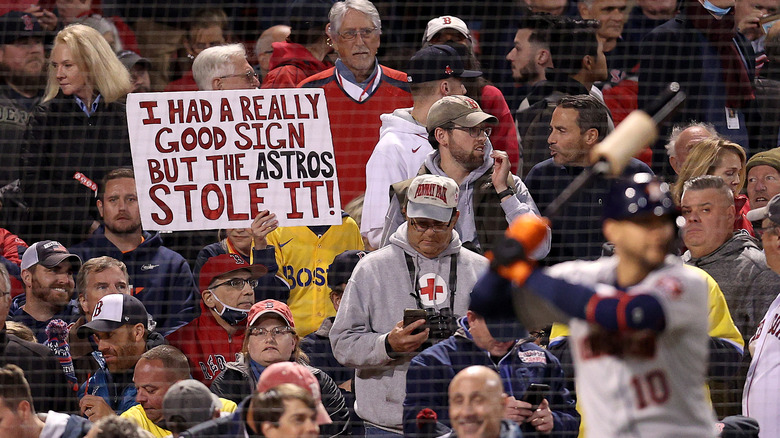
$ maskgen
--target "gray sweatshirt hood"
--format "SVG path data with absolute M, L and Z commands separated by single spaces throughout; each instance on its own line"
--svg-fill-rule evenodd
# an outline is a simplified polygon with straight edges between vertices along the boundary
M 717 262 L 726 259 L 734 259 L 736 254 L 740 253 L 746 248 L 754 248 L 759 251 L 761 250 L 756 239 L 750 235 L 746 230 L 737 230 L 731 238 L 713 252 L 700 258 L 693 258 L 689 249 L 682 257 L 684 262 L 689 263 L 698 267 L 703 267 L 711 263 Z
M 448 246 L 434 259 L 429 259 L 421 254 L 411 246 L 408 240 L 408 222 L 405 222 L 400 225 L 394 234 L 390 238 L 389 243 L 399 247 L 406 253 L 413 257 L 433 260 L 456 254 L 460 251 L 461 243 L 458 233 L 453 229 L 452 234 L 452 238 Z

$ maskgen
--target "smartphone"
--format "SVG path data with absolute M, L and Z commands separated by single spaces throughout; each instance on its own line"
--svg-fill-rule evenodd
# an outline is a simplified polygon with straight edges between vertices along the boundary
M 523 397 L 522 401 L 529 402 L 532 406 L 532 410 L 536 410 L 541 403 L 549 392 L 550 388 L 548 384 L 540 384 L 532 383 L 526 391 Z
M 759 21 L 759 25 L 764 35 L 768 34 L 768 33 L 772 26 L 776 24 L 780 19 L 780 14 L 773 14 L 768 16 L 762 17 Z
M 405 309 L 404 312 L 403 323 L 404 327 L 405 327 L 414 322 L 421 319 L 424 320 L 426 319 L 426 314 L 425 310 L 421 309 Z M 412 331 L 412 334 L 417 334 L 423 332 L 426 328 L 425 324 Z

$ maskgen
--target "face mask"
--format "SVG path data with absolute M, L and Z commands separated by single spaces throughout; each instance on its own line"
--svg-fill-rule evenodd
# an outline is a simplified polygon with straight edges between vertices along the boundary
M 706 0 L 702 3 L 705 8 L 706 9 L 715 15 L 719 17 L 721 17 L 727 14 L 731 9 L 731 7 L 726 8 L 722 8 L 718 7 L 713 4 L 708 0 Z
M 213 310 L 217 311 L 221 318 L 231 325 L 236 325 L 246 319 L 248 315 L 248 310 L 244 310 L 237 308 L 229 306 L 222 302 L 212 290 L 212 297 L 223 306 L 222 312 L 218 312 L 215 307 Z

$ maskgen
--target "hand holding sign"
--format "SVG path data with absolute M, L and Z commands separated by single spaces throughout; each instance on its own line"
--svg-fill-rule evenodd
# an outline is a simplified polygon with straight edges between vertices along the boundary
M 275 214 L 271 213 L 267 210 L 262 210 L 255 218 L 252 223 L 251 230 L 255 249 L 265 249 L 267 246 L 266 236 L 278 227 L 278 222 Z

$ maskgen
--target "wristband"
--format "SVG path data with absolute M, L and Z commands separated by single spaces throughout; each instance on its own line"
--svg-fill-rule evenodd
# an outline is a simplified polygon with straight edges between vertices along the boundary
M 515 191 L 510 187 L 498 193 L 498 196 L 500 200 L 507 196 L 513 196 L 515 193 Z

